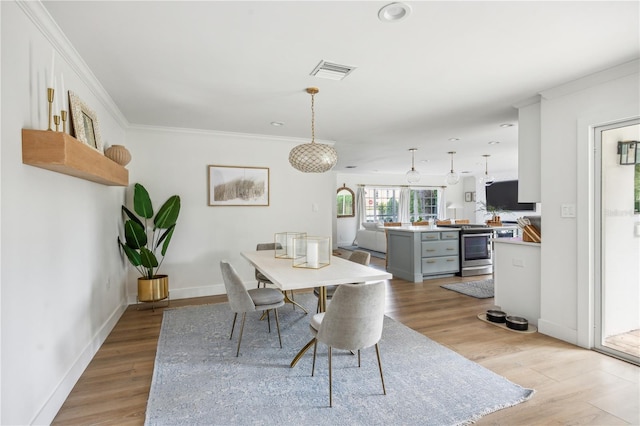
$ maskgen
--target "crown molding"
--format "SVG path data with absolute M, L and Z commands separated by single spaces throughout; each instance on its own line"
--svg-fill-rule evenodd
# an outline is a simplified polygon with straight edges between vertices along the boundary
M 130 124 L 108 93 L 83 59 L 67 38 L 61 29 L 44 6 L 41 1 L 16 0 L 16 3 L 37 28 L 51 44 L 52 46 L 86 85 L 107 110 L 122 127 L 128 128 Z

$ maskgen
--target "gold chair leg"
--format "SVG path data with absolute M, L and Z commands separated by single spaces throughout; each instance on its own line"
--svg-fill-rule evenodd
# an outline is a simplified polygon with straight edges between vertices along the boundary
M 268 330 L 269 334 L 271 332 L 270 321 L 270 310 L 266 310 L 266 314 L 268 323 Z
M 379 346 L 377 342 L 375 345 L 378 362 L 381 379 L 383 391 L 383 394 L 386 395 L 386 391 L 383 374 L 380 355 Z

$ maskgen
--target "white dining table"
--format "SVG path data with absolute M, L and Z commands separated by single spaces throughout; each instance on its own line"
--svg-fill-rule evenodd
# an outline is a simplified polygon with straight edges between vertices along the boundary
M 329 264 L 318 269 L 297 267 L 293 267 L 292 259 L 276 258 L 274 251 L 267 250 L 240 252 L 243 257 L 270 280 L 274 285 L 283 291 L 306 289 L 320 287 L 319 299 L 320 307 L 320 312 L 324 312 L 326 307 L 326 291 L 325 286 L 386 280 L 393 278 L 391 273 L 347 260 L 336 256 L 332 256 Z M 312 339 L 294 358 L 290 366 L 294 367 L 300 358 L 313 344 L 316 339 Z

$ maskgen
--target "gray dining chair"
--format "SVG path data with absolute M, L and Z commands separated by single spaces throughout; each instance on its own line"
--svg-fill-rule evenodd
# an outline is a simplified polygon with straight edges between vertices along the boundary
M 385 300 L 385 281 L 380 281 L 375 283 L 363 284 L 343 284 L 338 287 L 326 312 L 317 314 L 312 317 L 310 324 L 311 333 L 315 336 L 312 370 L 314 376 L 316 357 L 317 343 L 321 342 L 328 346 L 329 398 L 330 407 L 332 407 L 332 348 L 354 351 L 358 350 L 358 364 L 360 368 L 360 350 L 375 345 L 376 352 L 383 393 L 386 394 L 378 341 L 381 339 L 384 318 Z
M 268 277 L 263 274 L 256 267 L 255 272 L 255 277 L 257 282 L 257 286 L 259 289 L 262 283 L 262 287 L 266 287 L 267 284 L 273 284 Z M 280 243 L 258 243 L 256 247 L 256 251 L 266 250 L 270 250 L 275 251 L 277 247 L 277 249 L 283 248 Z M 289 299 L 292 303 L 293 309 L 295 310 L 296 303 L 295 303 L 294 293 L 291 289 L 288 296 L 284 291 L 286 303 Z
M 230 308 L 234 314 L 230 337 L 232 338 L 238 313 L 242 313 L 242 320 L 236 356 L 239 356 L 239 353 L 247 312 L 266 311 L 269 332 L 271 332 L 269 311 L 274 310 L 280 346 L 282 349 L 282 341 L 279 327 L 278 308 L 284 305 L 284 294 L 275 288 L 260 288 L 247 290 L 238 274 L 233 266 L 223 259 L 220 264 L 222 275 L 226 290 Z
M 348 259 L 350 261 L 361 264 L 366 266 L 370 265 L 371 253 L 360 250 L 354 250 L 350 255 Z M 330 285 L 326 287 L 326 299 L 329 300 L 332 298 L 334 293 L 338 286 L 339 285 Z M 317 309 L 316 312 L 319 313 L 320 303 L 319 297 L 320 295 L 320 288 L 315 286 L 314 290 L 314 294 L 318 299 Z

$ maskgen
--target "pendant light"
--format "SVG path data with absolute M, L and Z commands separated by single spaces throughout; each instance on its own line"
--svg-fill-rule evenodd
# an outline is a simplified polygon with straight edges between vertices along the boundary
M 446 175 L 446 183 L 449 185 L 454 185 L 458 183 L 460 178 L 458 172 L 457 174 L 454 170 L 453 159 L 453 155 L 457 153 L 455 151 L 451 151 L 447 153 L 451 155 L 451 168 L 450 172 Z
M 419 182 L 420 178 L 420 174 L 419 172 L 415 170 L 414 163 L 414 154 L 416 150 L 417 152 L 417 148 L 412 148 L 408 150 L 412 153 L 412 158 L 411 169 L 406 174 L 406 178 L 409 183 L 415 183 Z
M 337 151 L 331 146 L 315 142 L 315 120 L 314 97 L 320 90 L 315 87 L 310 87 L 305 90 L 311 95 L 311 133 L 312 135 L 311 142 L 299 145 L 293 148 L 289 154 L 289 161 L 292 166 L 301 172 L 310 173 L 322 173 L 327 171 L 334 167 L 337 162 Z
M 488 158 L 491 155 L 485 154 L 482 156 L 485 157 L 485 172 L 484 176 L 480 179 L 480 183 L 486 185 L 484 186 L 489 186 L 494 183 L 495 179 L 494 175 L 489 175 L 488 172 Z

